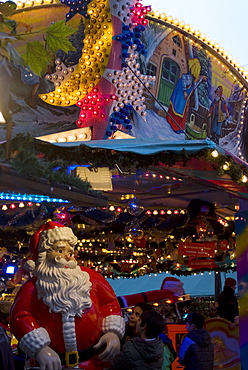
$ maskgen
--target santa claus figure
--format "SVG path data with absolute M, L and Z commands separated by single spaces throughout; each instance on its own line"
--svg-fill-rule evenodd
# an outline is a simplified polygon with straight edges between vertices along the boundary
M 124 320 L 121 315 L 120 307 L 112 288 L 102 276 L 93 270 L 78 266 L 74 257 L 74 247 L 78 241 L 70 228 L 56 222 L 48 222 L 39 229 L 32 237 L 30 241 L 30 246 L 35 262 L 35 267 L 32 278 L 23 285 L 17 295 L 11 310 L 10 322 L 13 333 L 19 341 L 20 348 L 31 358 L 36 359 L 40 365 L 40 370 L 61 370 L 63 365 L 68 368 L 77 368 L 89 370 L 103 369 L 108 367 L 108 361 L 112 359 L 120 349 L 120 339 L 124 333 Z
M 169 290 L 175 294 L 175 295 L 180 296 L 185 294 L 184 287 L 183 289 L 183 284 L 178 278 L 170 277 L 166 277 L 163 281 L 161 287 L 161 289 L 165 289 Z

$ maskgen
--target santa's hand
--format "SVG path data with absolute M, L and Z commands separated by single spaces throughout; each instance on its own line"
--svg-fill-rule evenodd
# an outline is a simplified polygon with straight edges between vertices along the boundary
M 36 360 L 39 362 L 40 366 L 40 370 L 61 370 L 62 368 L 61 361 L 59 357 L 56 352 L 51 349 L 50 347 L 46 346 L 39 351 L 36 356 Z
M 106 346 L 105 350 L 98 356 L 99 358 L 100 359 L 104 361 L 109 361 L 115 357 L 118 352 L 120 352 L 120 341 L 117 335 L 113 333 L 109 332 L 108 332 L 101 337 L 99 341 L 94 347 L 96 349 L 98 349 L 103 346 Z

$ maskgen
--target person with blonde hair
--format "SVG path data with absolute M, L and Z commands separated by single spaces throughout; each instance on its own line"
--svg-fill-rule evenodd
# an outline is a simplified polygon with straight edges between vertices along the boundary
M 170 99 L 170 103 L 166 119 L 169 124 L 170 124 L 172 129 L 177 133 L 184 132 L 187 115 L 187 109 L 190 97 L 195 90 L 202 81 L 206 81 L 207 77 L 201 75 L 201 64 L 197 58 L 193 58 L 188 60 L 188 72 L 183 74 L 177 83 L 173 91 Z

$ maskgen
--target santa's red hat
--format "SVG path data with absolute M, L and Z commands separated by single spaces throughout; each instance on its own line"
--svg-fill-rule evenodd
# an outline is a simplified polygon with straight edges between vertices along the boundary
M 167 278 L 164 278 L 163 282 L 162 282 L 160 290 L 161 288 L 162 290 L 165 283 L 169 283 L 171 285 L 179 286 L 183 286 L 183 284 L 178 278 L 170 277 L 165 277 Z
M 39 253 L 43 252 L 50 248 L 53 244 L 59 241 L 67 241 L 70 245 L 74 246 L 77 242 L 77 238 L 74 234 L 71 228 L 64 226 L 58 222 L 50 221 L 40 227 L 37 232 L 34 233 L 30 239 L 29 247 L 32 253 L 32 258 L 35 262 L 37 260 Z

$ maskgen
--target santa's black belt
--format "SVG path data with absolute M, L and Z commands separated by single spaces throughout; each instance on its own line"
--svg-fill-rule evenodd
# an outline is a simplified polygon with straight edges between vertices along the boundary
M 58 353 L 59 356 L 61 360 L 62 364 L 65 364 L 69 367 L 73 365 L 75 366 L 76 365 L 80 362 L 82 362 L 86 361 L 95 355 L 99 354 L 103 349 L 103 347 L 99 348 L 100 349 L 95 349 L 94 346 L 92 346 L 88 348 L 80 351 L 74 351 L 63 353 Z

